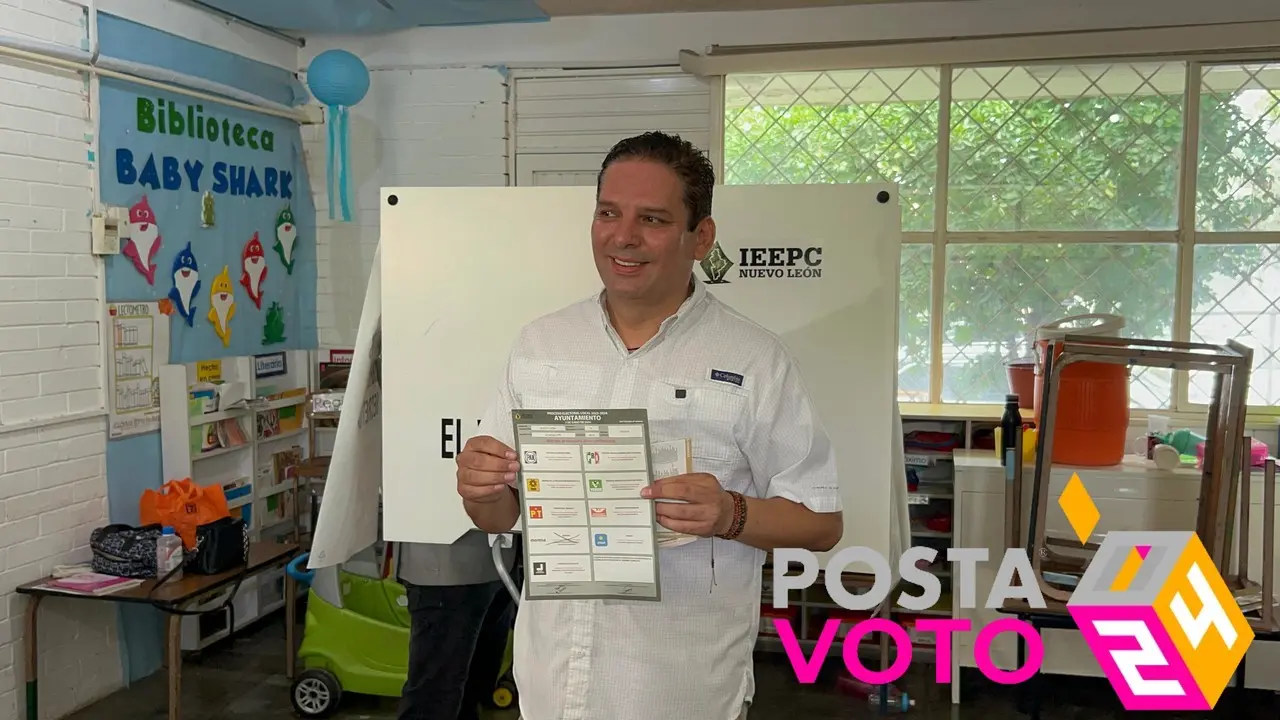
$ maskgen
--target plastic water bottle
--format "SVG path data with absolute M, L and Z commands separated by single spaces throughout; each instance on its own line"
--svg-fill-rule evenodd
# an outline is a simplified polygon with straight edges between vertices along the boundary
M 878 713 L 880 709 L 880 698 L 879 693 L 882 686 L 872 685 L 849 676 L 843 676 L 837 682 L 837 691 L 860 698 L 865 698 L 870 709 L 874 712 Z M 888 685 L 887 713 L 900 713 L 905 712 L 915 705 L 915 701 L 893 685 Z
M 175 534 L 174 528 L 166 525 L 162 530 L 162 534 L 157 540 L 157 579 L 164 579 L 169 572 L 176 570 L 167 581 L 176 581 L 181 579 L 182 575 L 181 567 L 183 563 L 183 544 L 181 538 Z
M 888 693 L 887 711 L 890 713 L 900 713 L 905 712 L 915 705 L 915 700 L 910 698 L 907 694 L 900 691 L 895 687 L 890 686 Z M 880 707 L 880 699 L 878 689 L 869 693 L 867 697 L 869 708 L 875 711 L 879 711 Z

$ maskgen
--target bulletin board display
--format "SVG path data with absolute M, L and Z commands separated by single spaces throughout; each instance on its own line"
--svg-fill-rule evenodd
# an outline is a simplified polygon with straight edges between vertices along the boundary
M 316 348 L 316 222 L 299 128 L 294 121 L 122 82 L 101 81 L 100 175 L 102 203 L 128 208 L 128 217 L 121 227 L 121 252 L 106 259 L 107 300 L 157 302 L 170 323 L 170 363 L 186 363 L 219 357 Z

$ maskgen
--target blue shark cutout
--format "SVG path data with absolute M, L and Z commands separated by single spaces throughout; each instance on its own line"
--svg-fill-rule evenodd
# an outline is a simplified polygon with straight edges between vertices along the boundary
M 188 326 L 192 327 L 196 310 L 194 302 L 201 285 L 197 261 L 188 242 L 185 248 L 178 253 L 174 260 L 172 273 L 173 277 L 173 286 L 167 295 L 173 303 L 176 311 L 185 321 Z
M 284 31 L 333 34 L 363 34 L 382 33 L 422 26 L 443 26 L 546 21 L 550 17 L 532 0 L 377 0 L 270 0 L 201 0 L 204 4 L 258 25 Z

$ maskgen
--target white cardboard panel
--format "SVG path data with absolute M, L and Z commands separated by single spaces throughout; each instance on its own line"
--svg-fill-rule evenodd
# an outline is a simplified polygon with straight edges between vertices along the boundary
M 591 187 L 533 187 L 529 188 L 383 188 L 381 208 L 382 316 L 383 438 L 384 534 L 390 541 L 448 543 L 473 527 L 456 493 L 454 455 L 472 433 L 494 391 L 518 331 L 529 322 L 599 291 L 601 285 L 591 257 L 589 233 L 595 198 Z M 779 335 L 799 361 L 806 384 L 837 450 L 847 528 L 839 548 L 861 544 L 888 554 L 890 541 L 893 470 L 893 418 L 896 382 L 900 215 L 896 187 L 885 185 L 717 186 L 714 213 L 721 247 L 735 263 L 723 283 L 707 285 L 715 296 Z M 785 257 L 787 248 L 821 248 L 820 277 L 788 277 L 805 268 L 803 260 L 790 267 L 743 267 L 743 260 Z M 767 270 L 764 277 L 743 277 L 742 270 Z

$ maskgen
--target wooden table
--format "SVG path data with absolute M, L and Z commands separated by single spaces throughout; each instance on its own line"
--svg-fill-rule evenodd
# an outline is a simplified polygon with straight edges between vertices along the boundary
M 42 598 L 53 597 L 90 601 L 148 604 L 168 614 L 166 661 L 168 672 L 169 720 L 179 720 L 181 692 L 181 628 L 183 615 L 177 613 L 210 600 L 232 587 L 238 580 L 283 567 L 298 553 L 298 545 L 291 543 L 251 542 L 247 567 L 215 575 L 184 574 L 181 580 L 167 582 L 151 593 L 156 584 L 155 580 L 148 580 L 139 585 L 112 593 L 97 595 L 78 594 L 49 589 L 46 585 L 52 577 L 17 587 L 16 592 L 29 596 L 26 615 L 25 654 L 26 680 L 26 720 L 38 720 L 38 678 L 37 631 L 38 609 Z M 293 679 L 295 662 L 296 582 L 286 572 L 285 580 L 286 648 L 287 676 Z

